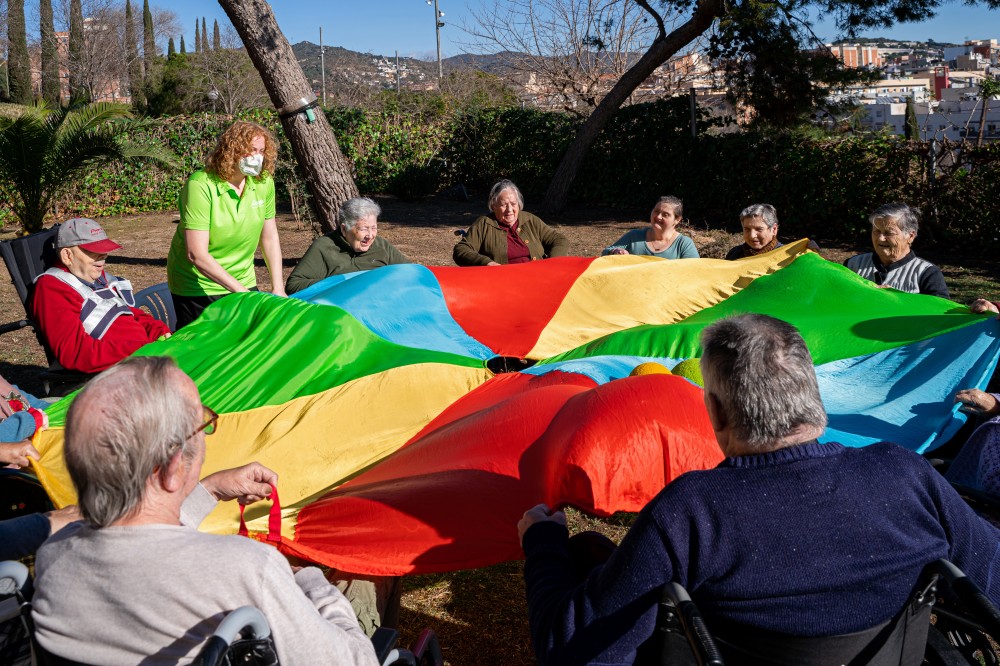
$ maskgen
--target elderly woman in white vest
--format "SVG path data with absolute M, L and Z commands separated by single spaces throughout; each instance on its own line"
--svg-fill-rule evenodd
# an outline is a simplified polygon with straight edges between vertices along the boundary
M 170 333 L 168 326 L 135 306 L 130 282 L 105 273 L 105 264 L 108 254 L 122 247 L 112 241 L 96 221 L 85 218 L 73 218 L 61 225 L 57 233 L 57 263 L 36 279 L 31 304 L 32 316 L 58 363 L 64 368 L 89 373 L 99 372 L 128 356 L 144 345 Z
M 949 292 L 942 273 L 937 266 L 915 255 L 910 247 L 918 234 L 920 211 L 903 203 L 889 203 L 878 208 L 868 217 L 872 227 L 872 243 L 874 252 L 856 255 L 845 261 L 846 266 L 863 277 L 882 287 L 890 287 L 904 292 L 926 294 L 949 298 Z

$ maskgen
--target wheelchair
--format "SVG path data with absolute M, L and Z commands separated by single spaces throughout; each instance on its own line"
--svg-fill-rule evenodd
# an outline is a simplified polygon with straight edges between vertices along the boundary
M 801 637 L 784 635 L 733 624 L 707 623 L 685 589 L 676 583 L 668 583 L 662 589 L 654 635 L 640 650 L 637 664 L 717 666 L 740 664 L 759 666 L 825 666 L 842 664 L 880 666 L 936 666 L 995 665 L 999 663 L 996 644 L 988 637 L 1000 636 L 1000 612 L 978 588 L 951 561 L 939 560 L 927 566 L 904 607 L 886 623 L 864 631 L 828 637 Z
M 45 666 L 87 666 L 86 664 L 47 653 L 34 639 L 34 629 L 31 616 L 30 589 L 31 581 L 27 567 L 19 561 L 0 562 L 0 583 L 6 580 L 14 585 L 5 599 L 0 586 L 0 663 Z M 196 666 L 280 666 L 268 623 L 262 612 L 253 606 L 244 606 L 228 613 L 191 663 Z M 379 627 L 371 639 L 381 666 L 443 666 L 444 660 L 436 634 L 430 629 L 425 629 L 410 649 L 397 648 L 399 635 L 396 630 Z

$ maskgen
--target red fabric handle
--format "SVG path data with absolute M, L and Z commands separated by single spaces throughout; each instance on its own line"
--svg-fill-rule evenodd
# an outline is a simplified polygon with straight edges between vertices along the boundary
M 269 514 L 267 541 L 278 543 L 281 541 L 281 512 L 280 503 L 276 486 L 271 485 L 272 492 L 268 498 L 272 503 Z M 249 536 L 249 532 L 244 517 L 245 505 L 240 504 L 240 524 L 238 534 L 241 536 Z

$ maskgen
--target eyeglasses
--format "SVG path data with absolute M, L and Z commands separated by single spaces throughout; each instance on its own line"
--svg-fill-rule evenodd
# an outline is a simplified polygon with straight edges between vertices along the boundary
M 377 234 L 378 228 L 376 225 L 371 227 L 354 227 L 353 230 L 355 234 L 364 235 L 369 234 L 369 233 L 373 235 Z
M 216 431 L 219 415 L 209 407 L 202 405 L 203 413 L 203 421 L 200 426 L 193 431 L 188 437 L 189 439 L 195 436 L 200 432 L 204 431 L 206 435 L 211 435 Z

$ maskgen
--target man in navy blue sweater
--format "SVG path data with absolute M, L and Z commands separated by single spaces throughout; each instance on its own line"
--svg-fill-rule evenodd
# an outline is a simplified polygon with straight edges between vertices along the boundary
M 811 357 L 800 335 L 792 326 L 764 315 L 746 315 L 717 322 L 702 334 L 706 410 L 725 458 L 715 469 L 686 473 L 671 483 L 644 508 L 616 551 L 581 583 L 574 578 L 564 514 L 541 504 L 526 512 L 518 526 L 526 556 L 525 573 L 533 644 L 540 664 L 632 664 L 638 647 L 653 634 L 659 590 L 665 582 L 676 581 L 688 589 L 709 624 L 730 623 L 797 636 L 826 636 L 865 630 L 889 620 L 902 608 L 927 563 L 945 557 L 960 567 L 995 602 L 1000 601 L 1000 532 L 975 514 L 937 472 L 918 455 L 886 442 L 857 450 L 815 441 L 827 425 Z

